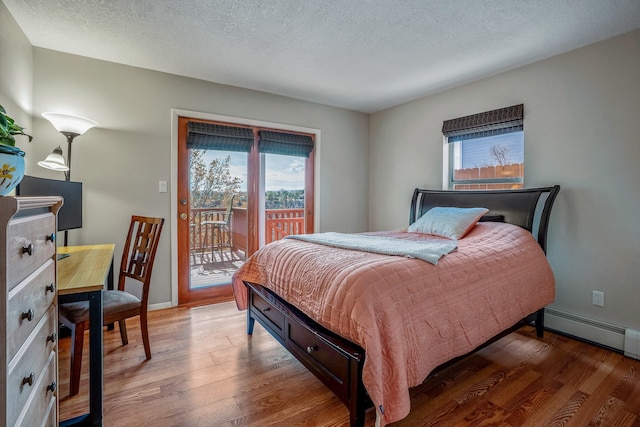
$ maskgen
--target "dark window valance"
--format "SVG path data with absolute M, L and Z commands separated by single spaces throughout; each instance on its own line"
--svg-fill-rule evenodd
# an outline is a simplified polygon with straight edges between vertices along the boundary
M 187 122 L 188 131 L 186 144 L 188 149 L 194 149 L 217 150 L 227 151 L 250 152 L 254 139 L 253 129 L 248 128 L 209 123 L 195 122 Z
M 260 129 L 259 134 L 260 138 L 259 145 L 259 152 L 264 153 L 286 155 L 293 156 L 308 157 L 314 147 L 314 142 L 312 137 L 308 135 L 269 131 Z
M 498 135 L 523 130 L 523 104 L 494 110 L 449 120 L 443 122 L 442 132 L 448 138 L 448 142 L 452 142 L 483 137 Z

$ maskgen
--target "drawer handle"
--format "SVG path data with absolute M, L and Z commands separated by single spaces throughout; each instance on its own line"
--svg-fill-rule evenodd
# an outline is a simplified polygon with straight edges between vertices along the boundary
M 55 381 L 48 385 L 47 387 L 47 391 L 55 392 L 57 388 L 57 385 Z
M 317 351 L 318 350 L 318 346 L 317 345 L 313 345 L 311 346 L 307 346 L 306 350 L 310 355 L 313 351 Z
M 28 376 L 23 378 L 22 383 L 22 385 L 26 385 L 27 384 L 30 386 L 32 386 L 35 379 L 35 375 L 33 372 Z
M 269 307 L 267 307 L 260 310 L 264 313 L 265 313 L 271 310 L 271 308 Z
M 33 244 L 30 243 L 28 246 L 22 248 L 22 254 L 26 253 L 30 256 L 33 255 L 34 249 Z
M 21 320 L 27 319 L 28 321 L 32 321 L 34 316 L 34 312 L 33 309 L 29 309 L 27 312 L 23 312 L 21 316 Z
M 54 293 L 55 291 L 55 285 L 56 284 L 52 283 L 46 286 L 46 292 L 50 292 Z
M 51 234 L 46 236 L 45 241 L 49 241 L 54 242 L 56 241 L 56 235 L 55 233 L 51 233 Z
M 55 332 L 53 333 L 47 337 L 47 344 L 50 340 L 50 342 L 55 343 L 55 342 L 57 338 L 57 334 Z

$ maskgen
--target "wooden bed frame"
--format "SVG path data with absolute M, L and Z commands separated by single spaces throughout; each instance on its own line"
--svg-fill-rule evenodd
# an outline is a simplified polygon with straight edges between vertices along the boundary
M 248 294 L 247 333 L 251 335 L 256 320 L 278 341 L 340 398 L 350 411 L 350 426 L 359 427 L 364 426 L 365 412 L 372 405 L 362 382 L 362 371 L 365 358 L 364 349 L 321 326 L 271 291 L 256 283 L 245 282 Z M 490 210 L 480 221 L 496 221 L 514 224 L 526 229 L 532 233 L 545 253 L 549 219 L 552 206 L 561 187 L 557 185 L 551 187 L 511 190 L 461 191 L 446 191 L 415 189 L 411 203 L 410 224 L 431 208 L 437 206 L 470 207 L 484 207 Z M 544 307 L 526 318 L 526 322 L 535 316 L 537 337 L 542 337 L 544 328 Z M 478 348 L 495 340 L 496 336 Z M 503 335 L 513 327 L 498 335 Z

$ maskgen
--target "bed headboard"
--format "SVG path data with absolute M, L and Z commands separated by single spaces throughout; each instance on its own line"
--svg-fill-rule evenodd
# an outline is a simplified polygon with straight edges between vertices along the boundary
M 448 207 L 483 207 L 490 210 L 484 217 L 484 220 L 492 220 L 514 224 L 531 231 L 546 254 L 547 229 L 552 206 L 560 188 L 559 184 L 551 187 L 509 190 L 496 190 L 458 191 L 415 189 L 411 203 L 410 224 L 412 223 L 430 209 L 437 206 Z

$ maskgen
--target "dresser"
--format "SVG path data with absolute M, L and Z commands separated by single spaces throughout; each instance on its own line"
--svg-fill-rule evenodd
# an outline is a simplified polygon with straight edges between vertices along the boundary
M 6 197 L 0 197 L 0 340 L 0 382 L 2 389 L 0 400 L 0 425 L 12 427 L 56 426 L 58 422 L 57 411 L 57 345 L 56 268 L 56 214 L 62 203 L 60 197 Z

